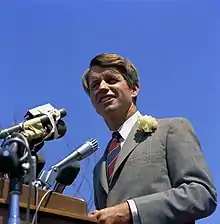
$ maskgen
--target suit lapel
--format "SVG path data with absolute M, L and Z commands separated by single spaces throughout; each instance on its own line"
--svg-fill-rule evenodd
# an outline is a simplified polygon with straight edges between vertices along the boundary
M 112 181 L 113 179 L 115 174 L 117 170 L 130 153 L 134 150 L 141 141 L 144 135 L 144 132 L 140 131 L 137 131 L 137 123 L 135 123 L 135 124 L 132 128 L 121 150 L 119 154 L 118 158 L 116 162 L 112 176 Z
M 107 172 L 106 168 L 107 170 L 106 166 L 107 167 L 106 161 L 106 157 L 105 155 L 107 154 L 105 154 L 102 159 L 100 166 L 100 182 L 106 193 L 108 193 L 109 190 L 107 178 Z
M 112 176 L 112 181 L 113 179 L 115 174 L 118 169 L 123 162 L 127 157 L 137 146 L 141 141 L 143 138 L 145 133 L 141 131 L 137 131 L 137 123 L 135 123 L 135 124 L 132 128 L 123 146 L 116 162 Z M 109 187 L 107 177 L 107 166 L 106 161 L 107 153 L 105 149 L 105 152 L 101 160 L 100 161 L 100 168 L 97 170 L 101 170 L 100 171 L 99 179 L 101 184 L 107 195 L 109 191 Z

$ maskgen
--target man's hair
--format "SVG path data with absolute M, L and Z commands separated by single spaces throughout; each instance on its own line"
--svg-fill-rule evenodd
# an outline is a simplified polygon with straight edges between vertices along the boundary
M 102 53 L 94 57 L 90 62 L 89 67 L 84 73 L 82 79 L 83 87 L 86 93 L 90 96 L 89 81 L 89 75 L 93 66 L 116 68 L 121 74 L 123 76 L 127 83 L 130 88 L 134 87 L 135 85 L 139 83 L 137 71 L 134 65 L 128 60 L 119 55 L 115 54 L 106 53 Z M 134 103 L 136 103 L 137 97 L 134 98 Z

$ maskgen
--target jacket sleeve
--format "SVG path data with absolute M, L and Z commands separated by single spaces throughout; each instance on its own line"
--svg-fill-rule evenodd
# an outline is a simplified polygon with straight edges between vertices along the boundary
M 214 212 L 217 204 L 217 197 L 215 188 L 211 180 L 207 166 L 200 148 L 200 146 L 193 129 L 190 123 L 185 118 L 176 118 L 170 120 L 166 140 L 166 152 L 167 166 L 172 187 L 170 190 L 140 197 L 134 198 L 142 224 L 179 223 L 189 223 L 201 218 L 208 216 Z

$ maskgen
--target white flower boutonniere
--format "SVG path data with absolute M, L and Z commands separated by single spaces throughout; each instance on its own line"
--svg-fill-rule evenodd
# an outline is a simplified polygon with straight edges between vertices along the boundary
M 157 129 L 158 125 L 158 124 L 157 120 L 154 117 L 145 115 L 143 116 L 138 116 L 137 122 L 138 124 L 138 130 L 143 130 L 145 132 L 153 132 Z

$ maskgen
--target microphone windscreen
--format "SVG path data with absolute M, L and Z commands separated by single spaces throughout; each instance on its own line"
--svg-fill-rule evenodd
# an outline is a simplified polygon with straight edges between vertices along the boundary
M 58 132 L 58 136 L 55 138 L 58 139 L 62 137 L 66 134 L 67 128 L 67 127 L 64 121 L 62 120 L 58 120 L 57 124 L 56 125 L 57 130 Z M 51 124 L 49 124 L 45 127 L 49 130 L 47 130 L 48 134 L 52 129 L 52 128 Z M 53 133 L 50 137 L 45 139 L 46 141 L 53 140 L 55 137 Z
M 56 179 L 57 182 L 66 186 L 67 186 L 71 185 L 76 178 L 80 170 L 80 163 L 77 161 L 64 168 L 60 170 Z

